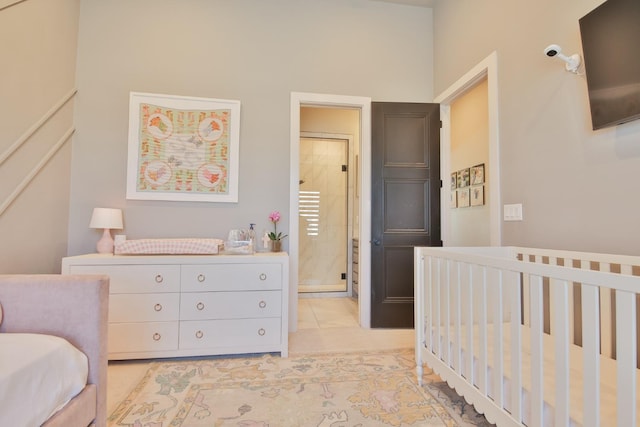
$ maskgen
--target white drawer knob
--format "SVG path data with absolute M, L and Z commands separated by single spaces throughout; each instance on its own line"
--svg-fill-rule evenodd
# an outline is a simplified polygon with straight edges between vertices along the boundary
M 267 279 L 267 275 L 265 273 L 261 273 L 259 277 L 261 281 L 263 281 Z
M 155 341 L 159 341 L 161 339 L 161 335 L 158 333 L 154 333 L 153 336 L 153 340 Z
M 197 337 L 195 338 L 201 339 L 203 336 L 204 335 L 202 331 L 200 330 L 198 330 L 195 335 Z
M 265 301 L 260 301 L 259 303 L 259 307 L 261 308 L 265 308 L 267 304 L 266 303 Z
M 161 304 L 158 303 L 154 305 L 154 310 L 158 312 L 162 310 L 162 308 L 163 308 Z
M 199 302 L 196 306 L 199 311 L 200 309 L 200 311 L 204 309 L 205 305 L 201 302 Z
M 202 283 L 203 282 L 204 282 L 206 277 L 205 276 L 204 274 L 200 274 L 197 276 L 197 280 Z
M 161 274 L 157 274 L 155 277 L 156 284 L 157 283 L 162 283 L 163 281 L 163 276 Z
M 266 332 L 265 329 L 261 328 L 258 331 L 258 335 L 263 336 L 264 336 Z

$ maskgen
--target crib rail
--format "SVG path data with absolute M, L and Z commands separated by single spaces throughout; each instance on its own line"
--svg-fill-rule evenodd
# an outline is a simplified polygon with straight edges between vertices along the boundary
M 553 413 L 552 424 L 556 426 L 582 425 L 601 426 L 601 401 L 608 391 L 602 389 L 602 357 L 611 358 L 614 351 L 606 344 L 601 353 L 601 335 L 611 343 L 615 336 L 616 375 L 615 416 L 618 427 L 637 424 L 637 300 L 640 289 L 640 277 L 631 276 L 638 259 L 634 258 L 509 247 L 505 248 L 415 248 L 416 356 L 419 382 L 422 376 L 423 361 L 430 366 L 492 422 L 500 426 L 550 426 L 549 413 Z M 577 334 L 582 351 L 582 406 L 580 415 L 576 418 L 570 391 L 571 376 L 570 353 L 574 351 Z M 545 346 L 555 349 L 552 366 L 555 376 L 552 389 L 545 388 L 544 378 L 550 366 L 545 364 Z M 615 321 L 601 322 L 603 308 L 608 309 L 607 295 L 614 295 Z M 523 369 L 524 347 L 530 348 L 527 373 Z M 579 295 L 580 316 L 575 316 L 574 308 L 575 289 Z M 505 365 L 505 355 L 509 356 L 509 364 Z M 504 377 L 510 379 L 506 388 Z M 545 405 L 554 409 L 545 411 Z M 549 320 L 545 325 L 545 312 Z

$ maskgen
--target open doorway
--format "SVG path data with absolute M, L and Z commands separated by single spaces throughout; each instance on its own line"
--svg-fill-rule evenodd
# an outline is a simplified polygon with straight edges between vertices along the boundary
M 289 261 L 289 332 L 297 331 L 298 319 L 298 304 L 300 252 L 299 237 L 301 227 L 299 217 L 300 161 L 301 111 L 302 107 L 316 107 L 357 110 L 359 117 L 358 129 L 359 137 L 357 141 L 354 137 L 353 145 L 358 147 L 358 161 L 353 163 L 354 181 L 358 179 L 360 196 L 357 205 L 354 209 L 360 212 L 357 223 L 357 234 L 362 241 L 370 241 L 370 168 L 371 98 L 294 92 L 291 96 L 290 163 L 290 228 Z M 363 245 L 358 252 L 359 272 L 358 315 L 360 327 L 370 328 L 370 245 Z
M 451 131 L 452 127 L 451 112 L 451 106 L 453 102 L 459 99 L 480 83 L 486 81 L 486 96 L 488 112 L 488 160 L 486 164 L 486 174 L 489 179 L 485 187 L 489 213 L 489 241 L 492 246 L 498 246 L 502 244 L 501 233 L 501 205 L 500 182 L 499 132 L 498 123 L 498 93 L 497 70 L 497 53 L 495 51 L 463 76 L 433 101 L 440 104 L 440 116 L 442 121 L 441 138 L 441 175 L 443 182 L 448 183 L 455 171 L 451 165 Z M 442 206 L 442 238 L 444 246 L 452 246 L 452 211 L 451 204 L 444 202 Z M 456 191 L 449 185 L 443 185 L 441 192 L 441 201 L 452 201 Z

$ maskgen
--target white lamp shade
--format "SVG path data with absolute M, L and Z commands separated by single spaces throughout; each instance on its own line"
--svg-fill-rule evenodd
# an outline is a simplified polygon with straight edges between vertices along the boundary
M 121 209 L 103 208 L 94 208 L 90 223 L 90 228 L 107 229 L 123 229 L 123 224 L 122 213 Z

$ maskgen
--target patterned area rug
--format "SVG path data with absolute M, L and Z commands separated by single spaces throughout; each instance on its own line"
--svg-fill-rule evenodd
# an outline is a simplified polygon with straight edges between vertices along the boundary
M 425 374 L 425 385 L 422 389 L 417 385 L 413 350 L 408 349 L 368 354 L 354 353 L 300 356 L 287 358 L 267 355 L 250 358 L 227 358 L 172 360 L 153 363 L 142 380 L 108 418 L 108 426 L 153 427 L 289 427 L 298 426 L 329 427 L 408 426 L 448 426 L 487 425 L 484 417 L 480 416 L 433 373 Z

